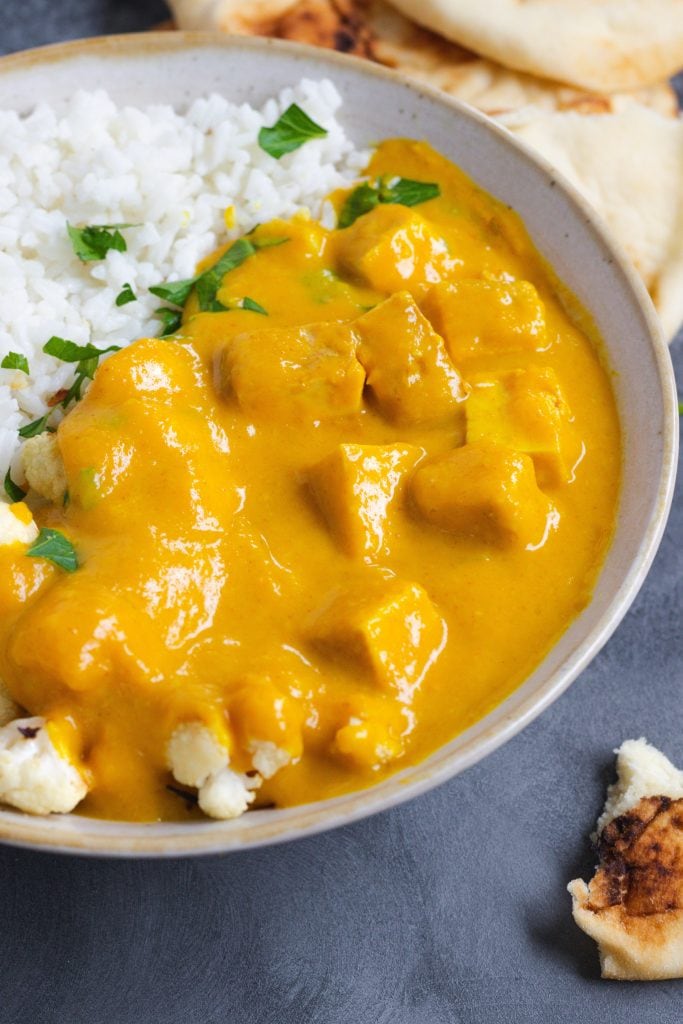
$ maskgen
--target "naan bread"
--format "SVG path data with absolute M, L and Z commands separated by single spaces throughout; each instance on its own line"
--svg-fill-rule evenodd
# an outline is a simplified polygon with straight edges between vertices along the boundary
M 420 27 L 381 0 L 224 0 L 169 0 L 178 28 L 220 30 L 233 33 L 261 35 L 293 40 L 360 56 L 400 71 L 408 77 L 446 92 L 490 115 L 494 115 L 530 105 L 542 110 L 574 110 L 597 113 L 615 112 L 638 102 L 673 117 L 677 108 L 675 94 L 669 85 L 663 81 L 642 90 L 606 96 L 513 71 L 464 49 Z
M 576 924 L 598 942 L 603 977 L 622 980 L 654 980 L 683 977 L 683 775 L 661 753 L 642 740 L 624 742 L 618 753 L 617 768 L 620 780 L 610 789 L 605 810 L 598 824 L 597 847 L 601 863 L 589 885 L 580 880 L 573 880 L 568 887 L 573 899 L 573 913 Z
M 669 77 L 683 66 L 683 4 L 678 0 L 484 0 L 391 0 L 406 15 L 445 37 L 510 67 L 544 77 L 551 77 L 585 89 L 608 92 L 653 83 Z
M 540 153 L 572 182 L 602 217 L 626 251 L 645 282 L 660 316 L 665 335 L 671 339 L 683 320 L 683 121 L 664 117 L 653 111 L 633 106 L 613 114 L 581 116 L 571 112 L 544 113 L 528 109 L 502 119 L 516 135 Z

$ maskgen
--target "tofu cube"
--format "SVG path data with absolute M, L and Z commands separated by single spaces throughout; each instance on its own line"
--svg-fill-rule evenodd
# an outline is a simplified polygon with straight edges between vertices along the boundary
M 256 418 L 287 422 L 307 420 L 311 421 L 357 413 L 361 407 L 365 373 L 356 356 L 357 337 L 349 324 L 339 323 L 320 323 L 305 326 L 264 329 L 238 334 L 223 349 L 219 356 L 218 373 L 219 387 L 223 393 L 233 393 L 242 409 Z
M 529 456 L 488 441 L 478 441 L 453 450 L 426 463 L 415 471 L 411 481 L 411 492 L 417 510 L 430 523 L 457 536 L 473 538 L 482 542 L 501 546 L 512 545 L 534 548 L 544 543 L 549 531 L 559 522 L 558 514 L 536 483 L 533 461 Z
M 449 255 L 446 242 L 418 212 L 398 204 L 381 204 L 369 213 L 357 219 L 353 225 L 339 232 L 336 238 L 337 267 L 341 275 L 368 286 L 377 291 L 389 294 L 405 288 L 420 295 L 448 274 L 457 265 Z
M 496 443 L 530 455 L 534 462 L 538 482 L 541 487 L 560 485 L 571 479 L 574 466 L 580 455 L 580 445 L 571 424 L 571 413 L 555 373 L 551 368 L 534 366 L 526 369 L 513 371 L 496 379 L 469 379 L 473 387 L 466 404 L 467 442 L 476 442 L 488 439 Z
M 507 282 L 473 279 L 462 279 L 455 282 L 444 282 L 431 289 L 421 304 L 424 314 L 444 339 L 451 357 L 457 364 L 474 355 L 514 352 L 531 352 L 545 349 L 548 344 L 544 306 L 534 286 L 526 280 Z
M 383 570 L 364 577 L 333 597 L 326 607 L 315 616 L 311 625 L 311 639 L 319 648 L 348 663 L 353 670 L 367 672 L 379 689 L 394 693 L 402 703 L 410 703 L 414 692 L 441 651 L 446 637 L 446 626 L 427 594 L 419 585 L 401 580 Z
M 309 481 L 314 497 L 333 536 L 347 554 L 373 560 L 385 547 L 385 533 L 391 506 L 399 500 L 403 491 L 407 474 L 424 453 L 420 447 L 401 444 L 381 446 L 377 445 L 342 444 L 309 471 Z
M 459 402 L 466 397 L 467 391 L 458 373 L 450 360 L 443 341 L 420 311 L 409 293 L 405 290 L 394 295 L 353 322 L 360 339 L 358 358 L 367 372 L 367 383 L 383 416 L 390 421 L 404 426 L 442 422 L 456 416 Z
M 355 768 L 362 771 L 376 771 L 385 764 L 401 756 L 403 752 L 403 745 L 400 735 L 396 735 L 385 722 L 368 720 L 355 720 L 341 727 L 336 733 L 333 747 L 334 751 Z

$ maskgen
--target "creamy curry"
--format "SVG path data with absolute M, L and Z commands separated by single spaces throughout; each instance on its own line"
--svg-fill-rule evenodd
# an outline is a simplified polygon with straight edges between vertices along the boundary
M 490 711 L 526 677 L 589 599 L 613 529 L 620 473 L 620 430 L 607 371 L 515 215 L 424 144 L 394 139 L 378 146 L 367 174 L 438 183 L 440 195 L 413 206 L 382 200 L 347 227 L 327 230 L 306 216 L 262 225 L 253 232 L 254 254 L 224 275 L 209 312 L 191 295 L 177 335 L 141 340 L 103 362 L 83 400 L 63 420 L 55 438 L 67 481 L 64 496 L 35 510 L 38 524 L 64 533 L 77 552 L 79 568 L 71 573 L 14 545 L 0 548 L 0 674 L 21 706 L 47 718 L 54 745 L 81 767 L 90 790 L 79 810 L 96 816 L 137 820 L 184 818 L 190 813 L 170 786 L 166 745 L 179 723 L 202 722 L 230 752 L 230 766 L 254 776 L 253 742 L 271 742 L 282 754 L 282 767 L 259 787 L 254 806 L 285 806 L 361 788 L 422 758 Z

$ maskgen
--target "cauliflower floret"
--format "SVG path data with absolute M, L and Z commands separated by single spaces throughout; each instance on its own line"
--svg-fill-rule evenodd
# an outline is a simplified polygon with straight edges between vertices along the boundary
M 51 741 L 45 720 L 42 716 L 16 720 L 0 729 L 0 801 L 32 814 L 65 813 L 71 811 L 87 794 L 88 788 L 77 768 L 58 753 Z
M 22 501 L 11 505 L 5 502 L 0 501 L 0 546 L 16 544 L 30 545 L 37 537 L 39 532 L 29 509 Z
M 56 435 L 45 432 L 27 440 L 22 449 L 23 468 L 29 486 L 38 494 L 54 503 L 61 502 L 67 489 L 67 482 L 64 466 L 58 445 Z
M 221 819 L 228 819 L 240 816 L 254 799 L 254 791 L 262 782 L 260 775 L 252 777 L 229 768 L 230 756 L 228 749 L 218 741 L 209 728 L 201 722 L 179 724 L 170 738 L 166 752 L 168 764 L 175 779 L 182 784 L 197 787 L 199 807 L 209 816 Z
M 226 748 L 220 744 L 213 734 L 204 724 L 197 722 L 183 723 L 175 729 L 167 746 L 167 760 L 175 778 L 180 784 L 200 788 L 209 776 L 220 771 L 229 761 L 229 754 Z
M 251 746 L 253 766 L 263 779 L 269 779 L 292 760 L 292 755 L 286 750 L 269 741 L 254 741 Z
M 234 771 L 227 766 L 211 776 L 199 790 L 198 795 L 199 806 L 208 816 L 219 819 L 230 819 L 240 816 L 254 800 L 255 795 L 254 790 L 258 788 L 262 780 L 257 776 L 251 777 Z

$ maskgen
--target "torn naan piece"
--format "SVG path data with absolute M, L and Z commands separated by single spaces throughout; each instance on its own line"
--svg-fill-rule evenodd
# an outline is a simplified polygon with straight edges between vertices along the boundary
M 470 0 L 392 0 L 395 6 L 406 15 L 448 39 L 512 68 L 543 77 L 550 77 L 585 89 L 607 92 L 651 84 L 671 76 L 683 66 L 683 4 L 678 0 L 488 0 L 483 4 Z
M 605 221 L 615 238 L 620 242 L 643 279 L 658 311 L 666 338 L 671 340 L 683 321 L 683 122 L 636 106 L 615 113 L 596 116 L 584 116 L 570 112 L 546 113 L 528 108 L 500 120 L 569 179 Z
M 677 109 L 676 97 L 670 85 L 664 81 L 635 91 L 605 95 L 517 72 L 475 54 L 421 27 L 381 0 L 237 0 L 168 0 L 180 29 L 206 29 L 287 39 L 363 57 L 399 71 L 411 79 L 442 90 L 490 115 L 497 115 L 530 105 L 539 110 L 576 110 L 582 113 L 614 113 L 638 102 L 665 115 L 674 116 Z
M 573 899 L 573 915 L 577 925 L 598 942 L 602 977 L 621 980 L 654 980 L 683 977 L 683 772 L 678 771 L 666 757 L 643 739 L 626 741 L 617 752 L 618 781 L 609 788 L 605 808 L 598 822 L 597 845 L 599 864 L 593 879 L 588 884 L 577 878 L 568 887 Z

